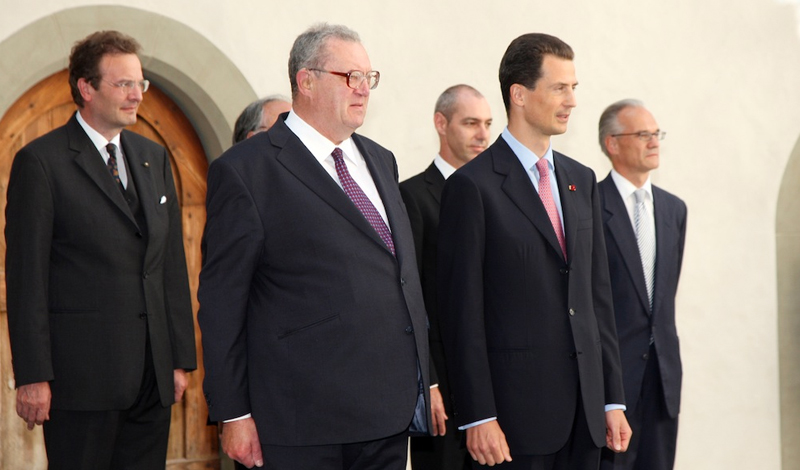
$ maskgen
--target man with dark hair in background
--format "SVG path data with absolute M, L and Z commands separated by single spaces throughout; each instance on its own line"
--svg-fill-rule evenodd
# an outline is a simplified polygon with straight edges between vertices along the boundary
M 165 467 L 172 403 L 181 399 L 188 382 L 186 372 L 196 368 L 194 330 L 181 224 L 181 214 L 166 149 L 123 128 L 136 123 L 138 106 L 149 86 L 137 55 L 140 46 L 134 39 L 112 30 L 94 33 L 73 46 L 68 70 L 72 96 L 79 109 L 65 125 L 31 142 L 17 153 L 11 170 L 6 207 L 6 273 L 9 327 L 17 392 L 17 411 L 30 428 L 42 424 L 50 469 L 152 469 Z

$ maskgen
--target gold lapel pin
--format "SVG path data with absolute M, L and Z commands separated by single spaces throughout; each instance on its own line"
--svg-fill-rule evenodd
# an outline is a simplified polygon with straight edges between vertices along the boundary
M 147 168 L 149 168 L 150 165 L 149 162 L 143 162 L 143 166 Z

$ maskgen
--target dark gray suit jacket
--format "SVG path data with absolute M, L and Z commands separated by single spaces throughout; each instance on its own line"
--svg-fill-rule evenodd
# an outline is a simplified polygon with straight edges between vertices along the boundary
M 594 173 L 587 167 L 554 151 L 555 174 L 562 204 L 567 253 L 565 261 L 549 217 L 527 173 L 502 136 L 484 152 L 456 172 L 445 183 L 439 229 L 438 298 L 449 375 L 453 389 L 456 425 L 463 425 L 496 416 L 513 453 L 529 455 L 553 454 L 569 439 L 580 397 L 594 443 L 599 447 L 605 444 L 605 404 L 624 403 L 622 378 L 611 297 L 599 199 Z
M 16 385 L 50 381 L 53 409 L 82 410 L 127 409 L 133 404 L 141 387 L 148 327 L 161 403 L 166 406 L 174 402 L 174 368 L 192 369 L 196 368 L 194 330 L 181 226 L 181 215 L 166 149 L 128 130 L 122 132 L 121 143 L 147 225 L 141 228 L 93 143 L 73 115 L 67 124 L 29 143 L 17 153 L 11 170 L 6 207 L 6 273 L 9 325 Z
M 655 186 L 652 186 L 657 249 L 653 309 L 651 315 L 642 266 L 635 234 L 626 207 L 613 180 L 610 175 L 598 184 L 603 204 L 603 219 L 622 364 L 625 392 L 629 412 L 636 410 L 648 357 L 650 336 L 653 336 L 668 413 L 674 418 L 679 414 L 682 370 L 675 319 L 675 298 L 681 269 L 685 238 L 687 211 L 685 203 L 675 196 Z
M 398 173 L 392 153 L 360 135 L 352 136 L 367 164 L 387 213 L 397 254 L 396 259 L 357 208 L 284 122 L 285 115 L 268 131 L 233 146 L 209 167 L 207 204 L 208 219 L 204 237 L 204 262 L 199 286 L 200 314 L 206 375 L 204 385 L 211 420 L 220 421 L 252 413 L 262 444 L 293 446 L 338 444 L 374 440 L 404 432 L 411 422 L 419 392 L 418 364 L 423 375 L 426 400 L 429 382 L 426 317 L 415 259 L 411 230 L 397 184 Z

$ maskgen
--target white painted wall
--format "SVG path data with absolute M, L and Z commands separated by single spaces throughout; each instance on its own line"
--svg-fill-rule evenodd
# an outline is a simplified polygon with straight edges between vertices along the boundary
M 580 100 L 567 133 L 555 139 L 555 148 L 593 167 L 601 179 L 611 167 L 596 144 L 597 120 L 604 106 L 623 97 L 643 99 L 668 135 L 662 146 L 662 168 L 653 175 L 654 182 L 684 198 L 689 207 L 688 239 L 677 309 L 685 372 L 677 470 L 780 469 L 780 451 L 775 236 L 776 206 L 781 178 L 800 131 L 800 47 L 797 6 L 786 0 L 716 0 L 694 1 L 500 0 L 488 3 L 465 0 L 344 1 L 310 0 L 299 2 L 256 0 L 137 0 L 135 7 L 167 16 L 199 32 L 233 61 L 258 94 L 289 93 L 286 62 L 292 41 L 305 28 L 318 20 L 346 24 L 360 33 L 376 69 L 382 72 L 381 86 L 372 94 L 370 113 L 361 132 L 395 151 L 403 180 L 425 169 L 438 147 L 431 116 L 434 100 L 447 86 L 464 81 L 485 93 L 495 114 L 495 137 L 506 123 L 496 75 L 500 59 L 510 41 L 525 32 L 541 31 L 557 35 L 575 48 Z M 132 2 L 71 0 L 0 0 L 0 42 L 30 23 L 67 8 L 105 4 L 133 6 Z

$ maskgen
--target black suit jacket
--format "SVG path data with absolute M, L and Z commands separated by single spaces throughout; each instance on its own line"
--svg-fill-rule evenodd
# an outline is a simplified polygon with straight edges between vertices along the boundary
M 651 314 L 642 265 L 634 230 L 625 206 L 613 179 L 608 175 L 599 185 L 603 208 L 603 219 L 622 364 L 625 391 L 629 411 L 635 410 L 641 390 L 649 349 L 650 336 L 653 337 L 667 409 L 670 416 L 677 417 L 679 411 L 682 376 L 682 370 L 675 319 L 675 298 L 681 269 L 685 238 L 687 211 L 685 203 L 675 196 L 655 186 L 652 187 L 656 233 L 656 265 L 653 309 Z
M 431 354 L 431 365 L 432 383 L 439 383 L 444 394 L 448 391 L 444 353 L 440 332 L 438 310 L 436 304 L 436 255 L 441 194 L 445 183 L 444 177 L 435 165 L 431 164 L 424 172 L 400 183 L 400 191 L 408 212 L 412 230 L 417 261 L 428 319 L 430 324 L 429 335 Z M 446 411 L 450 413 L 449 399 L 445 401 Z
M 561 449 L 570 434 L 580 396 L 594 443 L 601 447 L 605 441 L 605 404 L 624 403 L 622 382 L 597 187 L 593 171 L 571 159 L 554 151 L 555 171 L 562 204 L 568 259 L 566 263 L 548 215 L 525 169 L 501 135 L 493 145 L 447 180 L 442 200 L 439 242 L 439 305 L 454 400 L 457 426 L 496 416 L 513 454 L 549 454 Z
M 199 288 L 200 314 L 206 375 L 204 385 L 211 420 L 220 421 L 252 413 L 262 444 L 293 446 L 333 444 L 374 440 L 403 432 L 411 422 L 419 392 L 418 369 L 423 374 L 426 399 L 429 382 L 426 318 L 408 219 L 398 188 L 394 155 L 367 138 L 352 136 L 364 158 L 385 206 L 397 254 L 396 259 L 348 197 L 285 123 L 285 114 L 268 132 L 259 134 L 233 147 L 210 165 L 207 202 L 208 218 L 204 239 L 205 255 Z
M 17 153 L 11 170 L 6 207 L 6 273 L 9 325 L 16 385 L 50 381 L 53 409 L 84 410 L 128 409 L 133 404 L 141 387 L 148 327 L 160 397 L 164 406 L 174 403 L 174 368 L 193 370 L 196 366 L 193 322 L 181 226 L 181 214 L 173 182 L 169 160 L 164 148 L 134 133 L 122 131 L 121 144 L 146 222 L 141 228 L 101 156 L 73 114 L 67 124 L 29 143 Z

